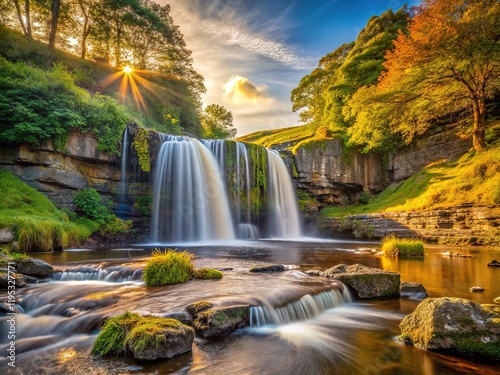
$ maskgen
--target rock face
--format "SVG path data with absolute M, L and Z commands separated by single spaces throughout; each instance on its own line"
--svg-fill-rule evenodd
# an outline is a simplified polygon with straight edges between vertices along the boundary
M 250 309 L 249 305 L 232 305 L 234 306 L 212 308 L 201 312 L 197 315 L 193 325 L 196 331 L 196 333 L 204 338 L 210 338 L 222 336 L 229 334 L 238 329 L 249 326 L 250 322 L 249 317 L 250 313 Z
M 181 354 L 191 351 L 194 340 L 194 332 L 192 328 L 184 325 L 179 326 L 166 329 L 162 332 L 158 332 L 156 336 L 162 336 L 163 340 L 157 340 L 157 345 L 149 345 L 144 348 L 139 349 L 138 344 L 133 341 L 129 342 L 129 348 L 135 359 L 144 360 L 150 360 L 169 359 Z
M 354 237 L 353 230 L 345 231 L 345 227 L 353 227 L 370 234 L 372 238 L 380 238 L 393 233 L 399 237 L 420 237 L 426 242 L 455 243 L 486 245 L 500 244 L 500 206 L 466 207 L 462 206 L 443 210 L 407 212 L 387 212 L 376 214 L 352 215 L 341 220 L 334 218 L 322 219 L 319 223 L 323 235 L 335 237 Z M 352 226 L 346 224 L 352 222 Z
M 42 278 L 49 277 L 53 274 L 54 270 L 52 266 L 43 260 L 34 258 L 29 258 L 31 259 L 21 260 L 17 261 L 16 268 L 17 272 L 27 275 Z
M 442 297 L 444 298 L 428 298 L 421 302 L 413 313 L 405 317 L 400 324 L 401 333 L 405 342 L 426 350 L 451 350 L 462 354 L 482 356 L 493 359 L 500 360 L 500 314 L 498 307 L 494 308 L 490 307 L 495 305 L 478 305 L 465 299 Z
M 340 264 L 323 272 L 323 276 L 336 279 L 346 284 L 353 293 L 355 297 L 362 299 L 399 297 L 400 285 L 400 274 L 375 268 L 368 267 L 358 264 L 348 266 L 344 264 Z
M 14 234 L 10 230 L 9 228 L 1 228 L 0 231 L 0 243 L 7 243 L 11 242 L 14 238 Z

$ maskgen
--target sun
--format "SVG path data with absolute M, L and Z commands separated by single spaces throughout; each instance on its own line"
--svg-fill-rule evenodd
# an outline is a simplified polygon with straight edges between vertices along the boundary
M 132 73 L 133 69 L 129 66 L 128 65 L 124 67 L 123 70 L 124 73 Z

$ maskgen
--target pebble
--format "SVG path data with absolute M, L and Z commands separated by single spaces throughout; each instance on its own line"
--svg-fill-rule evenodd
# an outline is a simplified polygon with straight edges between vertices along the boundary
M 470 292 L 483 292 L 484 290 L 485 289 L 479 286 L 474 286 L 470 288 Z
M 494 303 L 499 304 L 500 304 L 500 296 L 494 299 Z

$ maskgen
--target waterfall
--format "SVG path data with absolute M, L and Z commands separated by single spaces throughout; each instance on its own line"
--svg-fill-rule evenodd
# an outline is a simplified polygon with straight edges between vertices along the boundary
M 121 155 L 121 162 L 120 192 L 119 207 L 118 211 L 123 212 L 127 210 L 127 196 L 128 190 L 127 171 L 129 163 L 129 136 L 128 125 L 124 131 L 122 144 Z
M 162 242 L 167 240 L 183 242 L 187 241 L 228 240 L 235 238 L 233 226 L 226 192 L 222 181 L 217 163 L 208 148 L 196 139 L 185 137 L 165 136 L 158 155 L 153 188 L 152 237 L 154 242 Z
M 254 327 L 259 327 L 265 325 L 281 325 L 313 318 L 319 315 L 326 310 L 337 307 L 347 302 L 350 302 L 350 295 L 345 287 L 342 291 L 337 288 L 333 289 L 327 290 L 314 295 L 308 294 L 304 295 L 299 299 L 289 303 L 281 307 L 274 307 L 263 299 L 260 306 L 254 306 L 250 308 L 250 325 Z
M 268 203 L 269 207 L 269 225 L 271 237 L 286 238 L 296 238 L 301 236 L 301 229 L 299 217 L 298 206 L 291 178 L 287 169 L 283 161 L 278 152 L 267 149 L 269 171 L 268 172 L 268 193 L 269 199 Z
M 249 239 L 255 239 L 259 238 L 259 232 L 257 227 L 252 224 L 251 213 L 251 190 L 250 167 L 248 152 L 246 145 L 241 142 L 236 142 L 236 164 L 237 168 L 236 173 L 236 186 L 238 197 L 242 197 L 243 186 L 245 189 L 246 206 L 244 210 L 244 215 L 242 212 L 242 203 L 240 199 L 237 200 L 238 234 L 238 238 Z M 242 174 L 241 161 L 242 159 L 244 168 Z
M 203 144 L 211 151 L 215 158 L 221 171 L 224 169 L 225 165 L 225 141 L 223 140 L 219 140 L 206 139 L 199 141 Z

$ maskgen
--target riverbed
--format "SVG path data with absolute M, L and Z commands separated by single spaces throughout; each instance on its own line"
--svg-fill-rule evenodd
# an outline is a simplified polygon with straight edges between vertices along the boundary
M 181 310 L 187 304 L 202 300 L 217 302 L 254 302 L 293 301 L 329 288 L 330 280 L 306 276 L 302 271 L 309 269 L 326 269 L 337 264 L 359 264 L 399 272 L 403 281 L 422 282 L 431 297 L 444 296 L 466 298 L 478 303 L 493 303 L 493 299 L 500 296 L 500 269 L 485 266 L 490 259 L 500 260 L 500 250 L 475 247 L 426 246 L 424 259 L 388 259 L 377 253 L 380 243 L 372 242 L 303 239 L 295 241 L 253 241 L 213 244 L 209 246 L 181 245 L 171 246 L 180 250 L 187 248 L 195 255 L 194 266 L 220 268 L 225 276 L 220 280 L 193 280 L 184 284 L 161 287 L 146 287 L 141 279 L 141 271 L 153 246 L 132 246 L 127 248 L 90 250 L 77 249 L 56 253 L 31 254 L 56 266 L 57 271 L 52 281 L 17 290 L 17 301 L 24 312 L 16 315 L 16 368 L 8 372 L 18 374 L 338 374 L 493 374 L 499 372 L 493 363 L 422 351 L 402 344 L 397 339 L 400 321 L 418 305 L 418 300 L 400 299 L 352 302 L 346 296 L 339 304 L 305 320 L 246 328 L 220 340 L 195 340 L 193 351 L 168 361 L 151 363 L 139 362 L 129 358 L 101 358 L 90 355 L 90 349 L 103 319 L 127 311 L 164 316 Z M 287 269 L 284 273 L 254 274 L 247 271 L 252 266 L 269 263 L 285 265 Z M 0 338 L 2 351 L 7 351 L 6 333 L 3 327 Z M 486 290 L 482 293 L 470 293 L 469 288 L 478 285 Z M 458 252 L 465 257 L 449 256 Z

